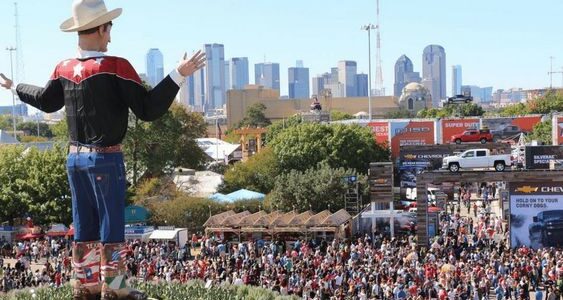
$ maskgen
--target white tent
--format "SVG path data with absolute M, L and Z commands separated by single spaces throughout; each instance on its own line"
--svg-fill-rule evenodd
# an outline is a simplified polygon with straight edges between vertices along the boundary
M 151 241 L 152 240 L 160 240 L 175 241 L 179 246 L 183 246 L 186 242 L 188 238 L 188 233 L 186 228 L 176 228 L 174 229 L 160 229 L 154 230 L 150 236 Z

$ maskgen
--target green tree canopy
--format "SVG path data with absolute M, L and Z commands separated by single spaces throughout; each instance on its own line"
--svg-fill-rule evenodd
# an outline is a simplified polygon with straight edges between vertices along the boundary
M 18 123 L 17 126 L 17 130 L 25 131 L 27 135 L 30 135 L 37 136 L 38 124 L 37 122 L 24 122 L 22 123 Z M 53 137 L 53 134 L 48 124 L 41 122 L 39 122 L 39 133 L 41 137 L 44 137 L 49 138 Z
M 288 128 L 296 126 L 303 123 L 301 116 L 297 115 L 293 115 L 288 118 L 281 121 L 277 121 L 270 125 L 266 134 L 266 142 L 268 142 L 272 140 L 281 132 Z
M 177 104 L 173 104 L 169 111 L 156 121 L 150 123 L 141 121 L 131 114 L 128 131 L 124 143 L 124 151 L 128 169 L 133 175 L 133 183 L 137 184 L 137 180 L 143 172 L 150 177 L 169 172 L 175 167 L 184 167 L 197 169 L 201 168 L 207 157 L 197 144 L 195 139 L 205 135 L 206 125 L 201 114 L 186 111 L 183 107 Z
M 28 216 L 32 217 L 37 224 L 47 224 L 55 222 L 69 224 L 71 220 L 71 199 L 66 170 L 66 152 L 64 148 L 60 147 L 45 151 L 40 151 L 35 148 L 25 149 L 19 146 L 1 146 L 0 151 L 0 208 L 0 220 L 11 220 Z
M 286 211 L 295 208 L 301 211 L 312 209 L 314 211 L 321 211 L 330 207 L 333 212 L 345 207 L 344 197 L 348 185 L 343 177 L 358 174 L 355 170 L 340 168 L 332 168 L 326 163 L 321 163 L 315 167 L 304 171 L 292 170 L 288 173 L 277 176 L 273 190 L 268 196 L 268 201 L 271 207 L 281 209 Z M 364 187 L 367 182 L 366 177 L 360 175 L 358 179 Z
M 333 124 L 329 125 L 313 123 L 307 123 L 288 128 L 277 134 L 269 144 L 278 159 L 280 170 L 299 170 L 303 171 L 315 166 L 319 163 L 326 162 L 331 167 L 336 168 L 340 167 L 354 169 L 361 173 L 365 173 L 370 162 L 379 161 L 387 161 L 389 156 L 389 150 L 376 143 L 369 128 L 356 125 Z
M 254 127 L 252 128 L 260 127 L 264 128 L 271 124 L 270 120 L 266 118 L 264 113 L 267 108 L 263 103 L 256 103 L 249 106 L 246 111 L 245 117 L 235 126 L 236 128 L 249 127 Z
M 553 121 L 549 120 L 548 121 L 542 122 L 537 123 L 534 127 L 533 130 L 527 137 L 528 140 L 536 140 L 541 142 L 547 145 L 551 145 L 552 143 L 552 122 Z
M 386 113 L 384 116 L 385 119 L 394 119 L 411 118 L 415 117 L 415 114 L 405 109 L 400 108 L 399 110 Z
M 354 119 L 356 118 L 352 115 L 344 112 L 332 110 L 330 113 L 330 117 L 331 121 L 333 121 Z
M 462 104 L 448 105 L 440 109 L 436 108 L 426 108 L 422 110 L 417 113 L 417 117 L 422 118 L 436 118 L 457 117 L 461 117 L 482 116 L 485 112 L 482 107 L 477 104 L 473 103 L 466 103 Z
M 269 193 L 272 189 L 274 185 L 274 179 L 281 171 L 278 164 L 277 158 L 271 148 L 272 147 L 266 147 L 259 153 L 251 157 L 245 162 L 240 162 L 235 164 L 226 171 L 224 175 L 224 183 L 220 186 L 219 191 L 222 193 L 230 193 L 243 188 L 263 193 Z
M 54 136 L 54 139 L 60 141 L 65 142 L 69 140 L 68 126 L 67 125 L 66 119 L 64 119 L 52 125 L 50 125 L 50 129 Z

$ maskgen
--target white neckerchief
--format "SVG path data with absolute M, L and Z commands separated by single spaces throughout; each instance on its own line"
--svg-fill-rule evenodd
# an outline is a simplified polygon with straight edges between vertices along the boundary
M 94 51 L 78 49 L 78 58 L 82 58 L 99 57 L 104 56 L 106 55 L 102 52 L 98 51 Z

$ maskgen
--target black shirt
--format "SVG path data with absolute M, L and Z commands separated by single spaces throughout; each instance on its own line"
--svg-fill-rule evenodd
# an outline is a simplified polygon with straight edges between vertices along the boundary
M 168 76 L 149 92 L 144 87 L 137 73 L 128 61 L 124 58 L 108 56 L 99 56 L 80 59 L 74 59 L 66 60 L 58 64 L 48 82 L 44 88 L 26 84 L 19 84 L 16 89 L 18 96 L 22 101 L 48 113 L 56 112 L 65 105 L 68 128 L 71 142 L 100 146 L 108 146 L 120 144 L 126 134 L 129 108 L 143 121 L 153 121 L 166 113 L 179 89 L 178 85 Z

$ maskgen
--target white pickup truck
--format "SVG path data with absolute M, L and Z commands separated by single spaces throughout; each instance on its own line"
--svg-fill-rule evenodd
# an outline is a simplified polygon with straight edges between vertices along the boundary
M 461 169 L 492 168 L 496 171 L 501 172 L 505 170 L 506 166 L 511 166 L 512 162 L 510 154 L 491 155 L 489 149 L 471 149 L 454 156 L 448 156 L 443 158 L 442 169 L 448 169 L 452 172 L 457 172 Z

